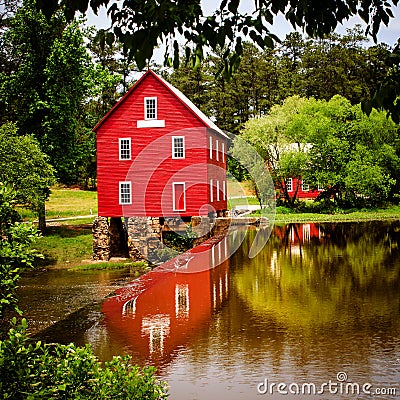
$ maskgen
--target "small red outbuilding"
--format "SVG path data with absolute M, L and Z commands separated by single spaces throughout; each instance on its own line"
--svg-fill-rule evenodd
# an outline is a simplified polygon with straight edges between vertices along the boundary
M 98 215 L 105 217 L 119 217 L 204 216 L 227 209 L 227 197 L 226 174 L 227 158 L 226 153 L 228 136 L 221 130 L 178 90 L 149 69 L 94 128 L 97 138 Z

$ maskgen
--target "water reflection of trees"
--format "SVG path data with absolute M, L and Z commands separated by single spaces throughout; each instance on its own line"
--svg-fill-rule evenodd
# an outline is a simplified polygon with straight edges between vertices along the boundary
M 241 251 L 234 256 L 233 262 L 235 266 L 233 284 L 242 300 L 259 316 L 273 318 L 285 327 L 309 331 L 317 327 L 328 329 L 340 325 L 360 327 L 374 325 L 377 320 L 382 322 L 399 313 L 400 266 L 399 257 L 400 223 L 356 223 L 312 225 L 311 232 L 304 229 L 304 225 L 294 224 L 276 228 L 264 250 L 250 262 L 247 256 L 248 245 L 242 246 Z

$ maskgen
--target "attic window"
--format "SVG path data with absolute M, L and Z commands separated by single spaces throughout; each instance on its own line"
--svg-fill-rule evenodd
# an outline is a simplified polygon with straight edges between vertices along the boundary
M 165 120 L 158 120 L 157 118 L 158 114 L 157 97 L 144 97 L 144 120 L 137 120 L 137 128 L 165 128 Z
M 143 100 L 145 100 L 145 120 L 156 120 L 157 118 L 157 98 L 155 97 L 147 97 Z

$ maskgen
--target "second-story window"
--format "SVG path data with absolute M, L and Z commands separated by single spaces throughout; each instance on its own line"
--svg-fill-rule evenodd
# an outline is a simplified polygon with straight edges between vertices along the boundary
M 285 182 L 286 184 L 286 188 L 288 192 L 292 192 L 293 190 L 293 182 L 292 178 L 288 178 L 288 180 L 287 178 Z
M 173 136 L 172 139 L 172 158 L 174 159 L 181 158 L 185 158 L 185 149 L 184 136 Z
M 131 158 L 131 139 L 129 138 L 120 138 L 119 141 L 119 159 L 122 160 L 130 160 Z
M 155 97 L 147 97 L 144 99 L 145 103 L 145 120 L 156 120 L 157 118 L 157 98 Z
M 307 184 L 307 182 L 303 180 L 302 183 L 302 191 L 309 191 L 309 184 Z

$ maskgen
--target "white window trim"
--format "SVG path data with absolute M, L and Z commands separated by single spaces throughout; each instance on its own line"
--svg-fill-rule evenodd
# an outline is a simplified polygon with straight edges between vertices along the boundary
M 138 120 L 137 123 L 137 128 L 164 128 L 165 126 L 165 120 L 155 120 L 149 119 L 151 120 Z
M 211 135 L 209 138 L 209 158 L 212 159 L 213 143 L 213 139 Z
M 220 187 L 219 180 L 217 180 L 216 183 L 216 200 L 219 201 L 220 201 L 220 193 L 219 189 Z
M 213 179 L 210 179 L 210 202 L 211 202 L 215 201 L 213 199 Z
M 226 200 L 226 182 L 225 180 L 221 183 L 223 183 L 223 200 Z
M 216 140 L 216 160 L 219 161 L 219 142 L 220 141 Z
M 172 158 L 175 159 L 185 159 L 185 137 L 183 136 L 172 136 Z M 180 157 L 175 156 L 175 139 L 182 139 L 183 141 L 183 155 L 184 156 Z
M 122 161 L 131 160 L 131 138 L 119 138 L 119 160 Z M 127 140 L 128 140 L 129 144 L 129 158 L 122 158 L 121 155 L 121 142 Z
M 286 178 L 285 185 L 288 192 L 292 192 L 293 190 L 293 180 L 292 178 L 288 178 L 287 180 Z M 290 190 L 289 188 L 290 186 Z
M 174 182 L 172 183 L 173 187 L 173 211 L 186 211 L 186 186 L 185 182 Z M 184 204 L 184 208 L 182 209 L 176 209 L 175 198 L 175 185 L 183 185 Z
M 221 145 L 222 158 L 222 162 L 225 163 L 225 144 L 223 141 Z
M 120 181 L 119 184 L 119 204 L 122 205 L 128 205 L 132 204 L 132 182 L 130 181 Z M 129 198 L 130 196 L 129 202 L 122 202 L 121 195 L 121 189 L 123 184 L 128 184 L 129 186 Z
M 151 121 L 157 120 L 158 109 L 157 108 L 157 97 L 144 97 L 144 120 L 148 121 L 152 120 Z M 147 113 L 147 100 L 155 100 L 155 117 L 153 118 L 148 118 Z
M 309 191 L 310 189 L 309 184 L 308 184 L 304 182 L 306 181 L 302 180 L 302 191 L 305 192 Z

